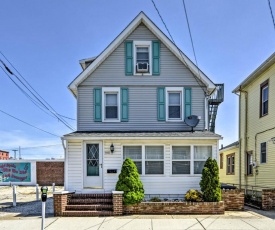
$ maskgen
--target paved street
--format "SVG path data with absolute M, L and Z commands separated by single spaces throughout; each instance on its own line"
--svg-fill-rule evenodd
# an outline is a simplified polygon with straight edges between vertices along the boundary
M 188 229 L 192 230 L 197 229 L 241 229 L 239 230 L 258 229 L 275 230 L 275 211 L 263 212 L 264 216 L 251 210 L 247 210 L 243 212 L 226 212 L 225 215 L 139 215 L 116 217 L 65 217 L 47 217 L 45 224 L 47 230 L 63 229 L 70 230 L 89 230 L 87 229 L 96 230 L 121 230 L 125 229 L 136 230 L 145 230 Z M 9 214 L 1 217 L 0 220 L 0 229 L 18 229 L 22 230 L 37 229 L 41 229 L 41 219 L 39 215 L 27 216 L 23 216 L 22 214 L 14 215 Z

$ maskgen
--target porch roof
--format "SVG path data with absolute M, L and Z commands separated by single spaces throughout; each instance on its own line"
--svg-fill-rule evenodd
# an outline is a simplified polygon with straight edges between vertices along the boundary
M 78 131 L 76 132 L 75 132 L 64 135 L 63 139 L 89 139 L 93 138 L 94 139 L 218 139 L 222 139 L 222 136 L 218 134 L 212 133 L 214 132 L 204 131 L 185 132 L 165 131 L 118 131 L 114 132 L 114 131 L 110 132 L 98 131 Z

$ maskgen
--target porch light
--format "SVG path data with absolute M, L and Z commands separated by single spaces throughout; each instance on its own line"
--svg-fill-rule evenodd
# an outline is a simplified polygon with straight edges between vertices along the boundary
M 112 153 L 114 152 L 114 147 L 113 142 L 110 147 L 111 154 Z

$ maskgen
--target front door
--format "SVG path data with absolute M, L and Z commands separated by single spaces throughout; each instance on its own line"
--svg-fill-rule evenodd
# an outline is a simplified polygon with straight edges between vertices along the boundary
M 84 188 L 102 188 L 102 144 L 100 143 L 86 143 L 85 145 L 84 160 Z

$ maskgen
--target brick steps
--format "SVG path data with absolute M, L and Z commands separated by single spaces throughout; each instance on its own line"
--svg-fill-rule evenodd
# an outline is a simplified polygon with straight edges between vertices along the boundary
M 102 204 L 86 205 L 80 205 L 76 204 L 78 205 L 66 205 L 65 209 L 66 211 L 70 211 L 74 210 L 77 211 L 81 210 L 98 211 L 105 210 L 112 211 L 113 209 L 113 205 L 111 204 Z
M 71 195 L 67 202 L 67 205 L 65 205 L 65 211 L 63 211 L 63 216 L 77 217 L 78 216 L 111 216 L 114 214 L 113 211 L 113 205 L 112 194 L 74 194 L 72 195 Z
M 98 198 L 94 199 L 89 198 L 85 199 L 86 198 L 82 199 L 73 199 L 69 200 L 68 204 L 76 205 L 79 204 L 79 205 L 84 204 L 88 204 L 86 205 L 93 204 L 112 204 L 112 199 L 96 199 Z
M 113 215 L 113 211 L 90 211 L 80 210 L 82 211 L 78 210 L 80 211 L 65 211 L 63 212 L 63 216 L 72 217 L 80 217 L 84 216 L 88 217 L 95 216 L 111 216 Z

